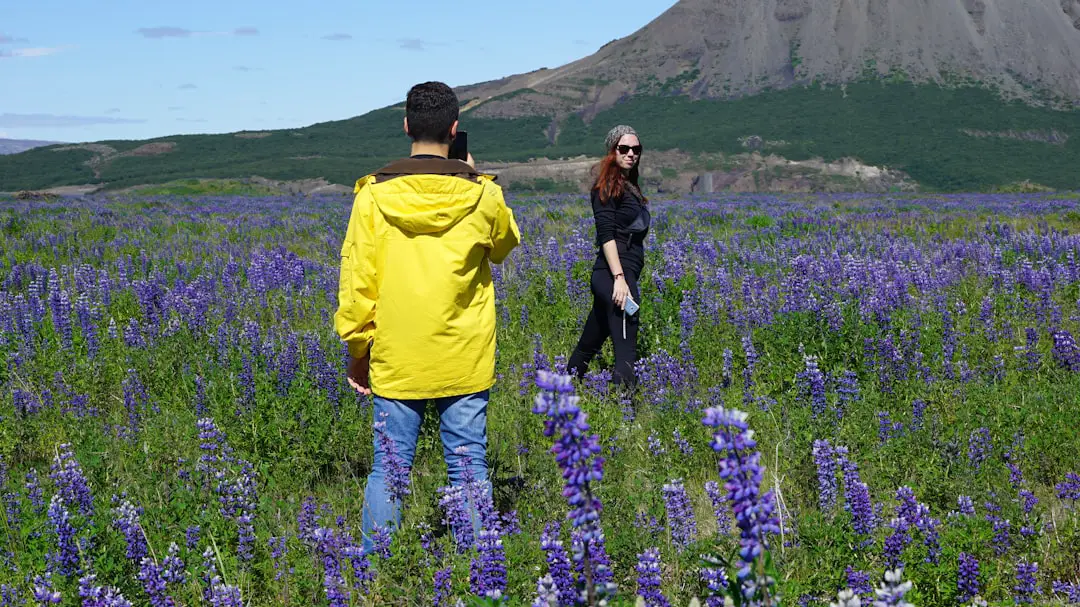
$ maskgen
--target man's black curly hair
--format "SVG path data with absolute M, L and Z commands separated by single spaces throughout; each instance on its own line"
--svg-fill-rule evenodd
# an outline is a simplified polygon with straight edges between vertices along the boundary
M 450 129 L 459 116 L 459 102 L 457 96 L 449 86 L 441 82 L 425 82 L 414 86 L 408 93 L 406 103 L 406 113 L 410 136 L 414 141 L 432 143 L 450 143 Z

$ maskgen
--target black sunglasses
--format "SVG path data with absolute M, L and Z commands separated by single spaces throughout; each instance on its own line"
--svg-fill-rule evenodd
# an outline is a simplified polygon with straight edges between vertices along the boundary
M 619 154 L 626 155 L 632 150 L 634 151 L 635 155 L 640 156 L 643 149 L 642 145 L 631 146 L 627 145 L 617 145 L 616 148 Z

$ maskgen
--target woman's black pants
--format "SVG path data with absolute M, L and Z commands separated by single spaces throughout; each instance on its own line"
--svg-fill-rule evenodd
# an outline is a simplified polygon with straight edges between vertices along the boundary
M 637 341 L 640 311 L 633 315 L 625 315 L 612 299 L 614 286 L 614 281 L 610 271 L 605 268 L 592 271 L 591 288 L 593 296 L 593 306 L 584 326 L 580 339 L 567 364 L 568 371 L 580 378 L 584 377 L 593 358 L 598 354 L 607 338 L 612 338 L 615 359 L 612 377 L 614 385 L 622 387 L 632 387 L 636 382 L 634 367 L 637 360 Z M 641 302 L 638 287 L 638 273 L 624 270 L 627 283 L 634 301 Z

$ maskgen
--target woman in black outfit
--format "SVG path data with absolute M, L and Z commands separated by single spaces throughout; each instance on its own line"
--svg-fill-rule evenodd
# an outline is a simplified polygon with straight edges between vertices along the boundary
M 567 368 L 580 378 L 584 377 L 589 365 L 608 337 L 612 338 L 615 357 L 613 381 L 617 386 L 632 387 L 635 382 L 634 366 L 637 360 L 638 313 L 630 314 L 626 310 L 628 300 L 639 301 L 638 280 L 644 265 L 644 244 L 651 218 L 639 185 L 639 162 L 643 148 L 635 131 L 630 126 L 620 125 L 611 130 L 606 139 L 607 154 L 597 167 L 596 177 L 591 192 L 591 201 L 597 233 L 596 244 L 599 248 L 591 279 L 593 305 L 576 348 L 568 361 Z

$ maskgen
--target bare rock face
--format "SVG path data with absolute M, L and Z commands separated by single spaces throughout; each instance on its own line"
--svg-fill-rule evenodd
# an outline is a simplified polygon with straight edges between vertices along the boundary
M 723 97 L 752 94 L 767 87 L 782 87 L 815 81 L 837 83 L 855 80 L 871 69 L 880 74 L 898 73 L 917 82 L 944 82 L 956 76 L 995 84 L 1005 93 L 1025 98 L 1033 87 L 1069 100 L 1080 100 L 1080 0 L 682 0 L 638 32 L 604 46 L 596 54 L 555 69 L 548 69 L 458 89 L 460 97 L 472 100 L 476 114 L 500 117 L 581 112 L 586 118 L 634 93 L 676 93 L 695 97 Z

